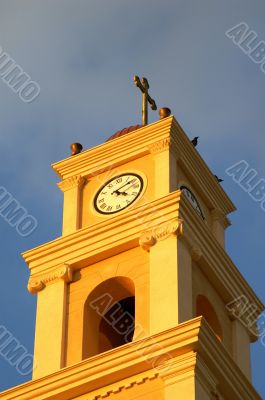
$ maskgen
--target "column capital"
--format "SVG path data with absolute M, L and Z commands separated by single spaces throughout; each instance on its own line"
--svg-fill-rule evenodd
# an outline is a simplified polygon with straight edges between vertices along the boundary
M 142 233 L 142 234 L 139 239 L 139 245 L 141 246 L 143 250 L 147 251 L 159 241 L 160 241 L 164 240 L 172 235 L 179 236 L 181 236 L 183 232 L 183 224 L 182 220 L 176 218 L 170 222 L 155 226 L 149 230 Z
M 177 157 L 179 156 L 179 152 L 177 144 L 173 137 L 169 137 L 153 143 L 148 146 L 148 148 L 151 154 L 157 154 L 167 150 L 169 150 Z
M 247 331 L 249 335 L 251 341 L 254 342 L 259 338 L 259 332 L 257 324 L 257 320 L 259 316 L 259 313 L 255 304 L 251 304 L 245 295 L 243 295 L 231 301 L 231 302 L 226 305 L 226 310 L 227 314 L 232 322 L 236 321 L 244 327 Z
M 39 292 L 44 289 L 47 285 L 54 283 L 55 281 L 62 280 L 66 283 L 68 283 L 72 281 L 73 277 L 73 271 L 71 266 L 64 264 L 58 268 L 54 269 L 48 273 L 36 276 L 31 276 L 28 283 L 28 290 L 31 294 L 35 294 Z
M 202 258 L 203 254 L 200 246 L 199 246 L 195 244 L 191 248 L 191 256 L 193 260 L 193 261 L 197 262 Z
M 82 189 L 84 185 L 86 182 L 86 178 L 85 178 L 80 175 L 75 175 L 77 176 L 68 177 L 70 178 L 65 179 L 57 184 L 59 188 L 60 188 L 62 192 L 65 192 L 74 188 Z
M 216 208 L 211 211 L 211 216 L 213 221 L 218 221 L 223 227 L 225 229 L 231 225 L 231 223 L 230 221 L 224 213 L 219 209 Z
M 164 151 L 168 150 L 170 146 L 171 141 L 169 136 L 168 138 L 155 142 L 149 145 L 148 147 L 151 154 L 157 154 Z

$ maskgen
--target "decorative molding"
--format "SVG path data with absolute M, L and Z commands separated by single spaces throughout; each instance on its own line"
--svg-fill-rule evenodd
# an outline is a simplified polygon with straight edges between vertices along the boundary
M 164 369 L 160 372 L 159 376 L 163 381 L 167 381 L 167 385 L 171 384 L 188 379 L 192 376 L 194 376 L 194 372 L 197 360 L 197 352 L 189 352 L 184 354 L 180 355 L 176 358 L 171 359 L 167 360 L 164 364 Z
M 168 223 L 161 225 L 160 225 L 152 230 L 153 234 L 154 234 L 157 241 L 163 240 L 172 235 L 181 236 L 183 233 L 183 221 L 181 220 L 176 218 Z
M 11 400 L 18 399 L 29 400 L 36 399 L 49 400 L 55 396 L 59 399 L 71 399 L 80 397 L 92 400 L 94 396 L 107 393 L 108 389 L 123 387 L 125 382 L 136 381 L 140 378 L 149 376 L 157 372 L 162 379 L 161 372 L 153 370 L 150 363 L 145 361 L 157 359 L 168 354 L 175 360 L 179 359 L 179 381 L 185 378 L 189 369 L 189 358 L 191 368 L 189 373 L 192 374 L 192 365 L 196 377 L 193 353 L 207 361 L 207 366 L 211 373 L 220 384 L 217 389 L 219 394 L 224 387 L 227 398 L 235 400 L 260 400 L 260 396 L 244 374 L 240 370 L 230 355 L 216 338 L 214 333 L 204 319 L 199 317 L 180 324 L 173 328 L 127 344 L 110 351 L 99 354 L 95 357 L 91 357 L 76 364 L 57 370 L 50 374 L 9 389 L 0 394 L 1 400 Z M 123 398 L 129 398 L 125 395 L 131 392 L 122 392 Z M 159 344 L 159 348 L 153 346 L 154 342 Z M 187 362 L 182 363 L 185 356 Z M 164 389 L 161 384 L 162 394 Z M 176 393 L 176 400 L 179 394 Z
M 85 227 L 76 231 L 70 235 L 66 235 L 22 254 L 24 259 L 28 265 L 32 276 L 38 276 L 66 264 L 70 264 L 74 269 L 79 270 L 109 257 L 132 248 L 139 246 L 139 238 L 147 231 L 152 231 L 152 227 L 161 224 L 161 219 L 165 225 L 176 218 L 181 218 L 185 223 L 182 239 L 191 251 L 192 246 L 197 245 L 203 250 L 203 256 L 199 263 L 204 273 L 210 277 L 220 296 L 226 304 L 244 293 L 252 304 L 257 305 L 257 315 L 263 312 L 264 306 L 238 270 L 232 260 L 214 237 L 208 226 L 199 218 L 195 214 L 187 200 L 179 190 L 148 203 L 131 209 L 121 215 L 105 219 L 96 225 Z
M 61 267 L 54 270 L 49 273 L 34 277 L 30 277 L 28 284 L 28 290 L 31 294 L 35 294 L 42 290 L 48 285 L 56 281 L 61 279 L 66 283 L 68 283 L 72 281 L 73 277 L 73 272 L 71 267 L 67 265 L 65 265 Z
M 54 164 L 52 166 L 61 179 L 65 179 L 77 174 L 88 177 L 91 174 L 95 175 L 99 170 L 108 170 L 110 167 L 123 165 L 133 159 L 140 158 L 149 153 L 149 145 L 152 149 L 152 143 L 161 141 L 170 138 L 170 141 L 175 142 L 177 150 L 180 156 L 179 161 L 184 163 L 185 171 L 189 178 L 193 173 L 193 179 L 202 190 L 209 203 L 212 208 L 218 207 L 226 214 L 235 210 L 235 207 L 215 178 L 195 148 L 190 144 L 189 139 L 173 116 L 169 117 L 147 125 L 128 135 L 125 135 L 118 140 L 107 142 L 88 150 L 85 150 L 76 157 L 69 157 Z
M 226 310 L 227 314 L 231 321 L 238 321 L 247 331 L 249 335 L 251 341 L 253 342 L 257 341 L 260 335 L 259 329 L 258 328 L 257 321 L 259 314 L 259 313 L 255 305 L 254 304 L 254 309 L 252 308 L 250 303 L 245 305 L 241 305 L 241 310 L 238 309 L 238 305 L 237 301 L 235 301 L 235 305 L 233 306 L 226 307 Z
M 169 136 L 168 138 L 161 140 L 157 142 L 153 143 L 148 146 L 148 148 L 151 154 L 157 154 L 161 152 L 165 151 L 169 149 L 171 143 L 170 138 Z
M 97 395 L 91 400 L 95 400 L 104 399 L 110 396 L 110 395 L 119 393 L 124 390 L 129 389 L 137 385 L 139 385 L 143 384 L 148 381 L 151 381 L 157 378 L 160 375 L 157 373 L 150 376 L 142 378 L 132 382 L 128 383 L 125 384 L 114 389 L 112 389 L 104 393 L 104 394 Z
M 169 150 L 174 154 L 176 158 L 179 156 L 179 150 L 176 142 L 173 136 L 171 136 L 166 138 L 148 145 L 148 148 L 151 154 L 157 154 L 167 150 Z
M 143 233 L 139 239 L 139 244 L 142 248 L 143 250 L 147 251 L 159 241 L 160 241 L 164 240 L 172 235 L 181 236 L 183 233 L 183 221 L 179 219 L 175 219 L 173 220 L 168 222 L 168 223 L 156 226 L 152 229 Z
M 146 251 L 149 251 L 151 247 L 155 245 L 157 242 L 157 241 L 153 235 L 152 236 L 152 232 L 145 232 L 139 239 L 139 244 L 142 249 Z
M 60 188 L 62 192 L 65 192 L 74 188 L 79 188 L 77 189 L 81 190 L 86 182 L 86 178 L 85 178 L 80 175 L 76 175 L 69 178 L 65 179 L 57 184 L 59 188 Z
M 201 248 L 197 245 L 193 245 L 195 246 L 192 246 L 191 251 L 191 256 L 193 261 L 198 262 L 202 257 L 202 252 Z
M 213 221 L 217 221 L 220 222 L 224 229 L 225 229 L 231 225 L 231 223 L 230 221 L 223 212 L 219 209 L 216 208 L 211 211 L 211 216 Z
M 42 280 L 30 278 L 28 284 L 28 290 L 31 294 L 35 294 L 44 289 L 45 287 L 45 285 Z

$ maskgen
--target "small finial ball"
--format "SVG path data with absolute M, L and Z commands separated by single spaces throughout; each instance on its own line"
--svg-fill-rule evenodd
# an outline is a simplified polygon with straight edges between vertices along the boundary
M 163 119 L 169 117 L 171 114 L 171 110 L 169 108 L 165 107 L 164 107 L 160 109 L 159 112 L 160 119 Z
M 81 152 L 83 148 L 83 146 L 79 143 L 73 143 L 73 145 L 72 143 L 70 147 L 71 151 L 71 156 L 77 155 L 77 154 L 81 153 Z

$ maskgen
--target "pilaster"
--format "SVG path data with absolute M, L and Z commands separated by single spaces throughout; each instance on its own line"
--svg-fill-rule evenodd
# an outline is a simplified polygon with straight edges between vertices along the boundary
M 248 333 L 246 329 L 239 320 L 235 319 L 232 322 L 232 326 L 233 348 L 233 357 L 235 361 L 247 378 L 251 381 L 251 367 L 250 344 L 250 338 Z
M 28 286 L 29 291 L 34 294 L 38 294 L 37 304 L 35 337 L 34 358 L 34 366 L 33 379 L 39 378 L 61 369 L 65 363 L 66 318 L 67 292 L 67 283 L 72 280 L 72 272 L 69 266 L 64 265 L 52 271 L 39 276 L 30 278 Z
M 150 253 L 150 334 L 154 334 L 173 327 L 182 322 L 192 318 L 192 259 L 184 243 L 178 239 L 182 234 L 182 220 L 174 219 L 169 222 L 155 227 L 152 230 L 144 232 L 140 238 L 139 243 L 142 248 Z
M 173 191 L 177 190 L 177 154 L 173 139 L 169 137 L 163 140 L 153 143 L 148 146 L 150 152 L 153 156 L 155 161 L 155 180 L 154 184 L 155 190 L 155 194 L 156 198 L 162 197 Z M 166 178 L 167 182 L 164 182 Z
M 80 175 L 76 175 L 69 178 L 65 179 L 58 184 L 58 186 L 64 194 L 63 222 L 62 234 L 66 235 L 74 232 L 81 227 L 81 216 L 82 198 L 81 193 L 84 185 L 87 180 Z
M 216 238 L 223 248 L 225 248 L 225 229 L 231 225 L 231 224 L 229 220 L 222 211 L 216 208 L 211 212 L 212 222 L 212 232 Z

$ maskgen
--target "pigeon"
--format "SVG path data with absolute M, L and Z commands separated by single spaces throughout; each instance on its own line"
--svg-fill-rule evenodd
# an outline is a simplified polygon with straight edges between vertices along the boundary
M 193 141 L 192 139 L 191 142 L 195 148 L 197 146 L 199 137 L 194 137 Z
M 219 183 L 223 182 L 223 179 L 220 178 L 216 175 L 214 175 L 216 179 Z

